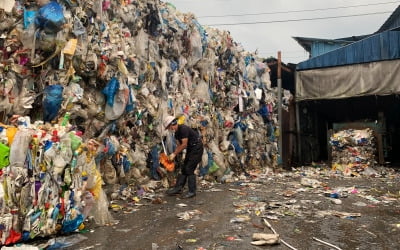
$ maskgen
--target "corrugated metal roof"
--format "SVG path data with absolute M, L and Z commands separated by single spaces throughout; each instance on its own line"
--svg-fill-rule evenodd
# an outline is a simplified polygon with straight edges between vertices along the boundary
M 336 43 L 318 42 L 314 42 L 311 46 L 311 57 L 315 57 L 337 49 L 342 47 L 346 45 L 348 45 L 348 43 Z
M 344 46 L 348 44 L 350 44 L 370 36 L 371 35 L 365 35 L 361 36 L 355 36 L 342 38 L 334 39 L 310 38 L 312 37 L 291 37 L 295 40 L 308 52 L 311 53 L 311 48 L 313 43 L 317 42 L 324 43 L 328 43 L 337 44 L 340 46 Z
M 362 40 L 324 54 L 310 59 L 306 61 L 302 62 L 297 65 L 296 70 L 303 70 L 315 68 L 321 68 L 339 66 L 362 63 L 377 61 L 399 59 L 400 57 L 400 30 L 392 30 L 376 34 Z

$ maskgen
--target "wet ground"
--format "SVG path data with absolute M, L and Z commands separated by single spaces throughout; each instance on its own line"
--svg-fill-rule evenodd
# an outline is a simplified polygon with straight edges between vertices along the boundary
M 265 221 L 269 222 L 272 227 L 284 242 L 296 249 L 372 249 L 400 249 L 400 180 L 398 172 L 392 172 L 383 176 L 373 177 L 344 177 L 310 169 L 312 171 L 302 171 L 261 174 L 256 174 L 251 177 L 224 184 L 211 184 L 205 181 L 199 183 L 199 191 L 196 197 L 188 200 L 182 199 L 178 196 L 165 196 L 161 190 L 147 199 L 143 198 L 139 201 L 113 201 L 120 206 L 111 213 L 119 223 L 114 225 L 99 227 L 87 224 L 88 232 L 74 234 L 75 239 L 83 235 L 85 239 L 66 249 L 231 249 L 290 249 L 284 244 L 257 246 L 251 245 L 253 233 L 272 233 L 271 229 L 265 226 Z M 316 240 L 332 244 L 331 247 Z

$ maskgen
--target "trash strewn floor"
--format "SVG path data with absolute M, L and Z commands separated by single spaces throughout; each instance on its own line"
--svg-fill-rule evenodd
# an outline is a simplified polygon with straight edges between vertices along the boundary
M 113 216 L 120 222 L 114 225 L 94 228 L 82 234 L 88 238 L 66 249 L 280 249 L 289 249 L 285 243 L 296 249 L 396 249 L 398 245 L 398 238 L 400 227 L 400 176 L 398 171 L 388 168 L 382 168 L 377 177 L 368 176 L 346 177 L 328 170 L 309 167 L 288 172 L 272 173 L 252 173 L 251 177 L 243 177 L 229 183 L 217 184 L 199 180 L 199 192 L 195 198 L 187 200 L 181 199 L 177 196 L 164 196 L 163 189 L 141 199 L 114 202 Z M 272 234 L 274 231 L 279 235 L 280 243 L 273 245 L 255 246 L 254 233 Z

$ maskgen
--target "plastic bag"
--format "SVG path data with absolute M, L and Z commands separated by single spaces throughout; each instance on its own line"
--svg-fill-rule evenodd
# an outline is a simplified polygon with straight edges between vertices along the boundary
M 71 150 L 74 151 L 78 149 L 82 143 L 82 138 L 74 134 L 74 132 L 70 132 L 69 134 L 71 141 Z
M 22 236 L 22 234 L 12 229 L 10 230 L 10 234 L 8 238 L 6 239 L 5 244 L 6 245 L 14 244 L 15 243 L 19 242 Z
M 72 235 L 58 237 L 51 239 L 47 242 L 47 245 L 50 245 L 45 249 L 50 250 L 54 250 L 58 249 L 65 248 L 72 246 L 84 240 L 88 239 L 87 237 L 81 234 L 70 234 Z
M 75 17 L 73 23 L 73 28 L 72 32 L 73 32 L 76 37 L 77 35 L 77 37 L 86 33 L 86 30 L 82 23 L 79 19 L 80 18 Z
M 61 85 L 49 85 L 44 89 L 43 106 L 43 119 L 45 122 L 49 122 L 53 120 L 57 115 L 60 108 L 63 100 L 62 96 L 64 87 Z
M 59 143 L 60 151 L 61 155 L 66 162 L 70 162 L 72 158 L 73 153 L 72 150 L 72 144 L 71 137 L 66 132 L 60 139 L 60 145 Z
M 8 145 L 11 145 L 18 130 L 18 128 L 14 127 L 8 127 L 6 130 L 6 136 L 8 141 Z
M 102 167 L 103 171 L 102 170 L 104 182 L 107 184 L 113 184 L 117 183 L 117 178 L 116 171 L 113 165 L 112 164 L 111 160 L 107 159 L 104 163 Z
M 213 152 L 209 151 L 204 150 L 203 152 L 202 159 L 202 165 L 199 169 L 200 173 L 200 176 L 204 176 L 208 173 L 209 169 L 213 162 L 213 158 L 212 153 Z
M 167 155 L 165 153 L 161 153 L 159 158 L 160 162 L 165 168 L 167 171 L 172 172 L 174 171 L 175 167 L 175 166 L 174 162 L 169 160 Z
M 40 28 L 44 29 L 47 32 L 51 33 L 55 33 L 61 30 L 63 23 L 64 25 L 65 19 L 63 13 L 63 9 L 61 5 L 54 1 L 50 2 L 39 9 L 37 16 L 35 20 L 35 24 Z
M 106 101 L 107 105 L 111 106 L 111 108 L 114 104 L 114 97 L 117 92 L 119 88 L 119 82 L 117 78 L 113 77 L 107 84 L 105 88 L 102 91 L 102 92 L 106 97 Z
M 2 231 L 1 237 L 0 239 L 3 246 L 6 241 L 6 240 L 10 234 L 10 230 L 12 229 L 12 215 L 9 213 L 5 213 L 7 214 L 2 214 L 2 216 L 0 218 L 0 226 L 1 224 L 4 228 Z
M 109 204 L 108 203 L 107 197 L 104 191 L 101 188 L 98 199 L 96 199 L 96 201 L 90 213 L 94 218 L 95 222 L 100 225 L 112 224 L 116 222 L 115 221 L 110 213 L 108 209 Z
M 102 179 L 100 173 L 97 169 L 95 163 L 94 165 L 94 161 L 91 161 L 88 167 L 91 168 L 88 173 L 87 189 L 93 194 L 96 199 L 98 198 L 100 193 L 102 189 Z
M 105 117 L 109 120 L 115 120 L 119 118 L 124 112 L 126 108 L 127 104 L 129 100 L 129 88 L 124 84 L 121 89 L 119 89 L 116 93 L 114 97 L 113 105 L 111 106 L 107 104 L 105 108 Z
M 1 143 L 0 144 L 0 169 L 9 165 L 9 160 L 10 148 L 7 146 Z
M 209 168 L 208 170 L 208 174 L 212 174 L 219 170 L 219 166 L 217 165 L 215 161 L 213 161 L 213 162 Z
M 17 167 L 20 167 L 25 166 L 24 165 L 29 147 L 29 143 L 31 142 L 31 134 L 29 130 L 22 129 L 24 130 L 19 130 L 16 134 L 10 147 L 10 151 L 9 158 L 10 165 Z
M 64 233 L 69 233 L 74 231 L 82 224 L 84 220 L 83 215 L 79 213 L 76 210 L 72 209 L 71 209 L 65 219 L 63 223 L 61 231 Z M 71 215 L 74 213 L 78 213 L 79 214 L 75 215 Z M 67 218 L 71 216 L 72 218 Z M 55 249 L 57 249 L 56 247 Z
M 202 57 L 203 50 L 202 49 L 201 37 L 200 34 L 197 29 L 194 29 L 190 36 L 191 54 L 191 65 L 193 65 L 197 63 Z
M 267 72 L 264 72 L 260 78 L 261 83 L 263 83 L 266 87 L 266 88 L 270 90 L 271 88 L 270 72 L 269 71 L 265 71 Z
M 255 81 L 257 76 L 257 70 L 254 62 L 252 61 L 246 68 L 246 72 L 247 78 L 251 81 Z
M 82 196 L 83 201 L 82 202 L 82 203 L 84 206 L 82 210 L 82 213 L 84 217 L 85 220 L 87 217 L 90 213 L 91 209 L 92 209 L 95 202 L 95 200 L 92 194 L 88 191 L 86 191 Z
M 164 145 L 166 150 L 166 154 L 167 154 L 171 153 L 175 151 L 177 144 L 176 146 L 176 141 L 173 134 L 171 133 L 167 133 L 165 139 L 165 145 Z
M 52 160 L 53 168 L 53 174 L 59 176 L 64 172 L 64 169 L 67 164 L 67 163 L 59 153 L 58 151 L 55 156 Z
M 146 32 L 142 29 L 141 29 L 136 37 L 135 46 L 135 53 L 136 53 L 138 57 L 145 57 L 146 55 L 146 45 L 148 40 L 148 36 Z
M 34 10 L 28 10 L 24 9 L 24 18 L 23 22 L 24 26 L 24 29 L 26 29 L 34 22 L 35 18 L 37 12 Z
M 197 86 L 195 90 L 195 94 L 194 92 L 193 97 L 196 97 L 207 103 L 211 102 L 211 98 L 210 97 L 208 84 L 203 80 L 201 80 L 197 85 Z

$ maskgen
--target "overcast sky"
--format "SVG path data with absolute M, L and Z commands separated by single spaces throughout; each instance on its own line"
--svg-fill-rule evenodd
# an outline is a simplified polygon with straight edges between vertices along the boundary
M 164 2 L 170 2 L 181 12 L 190 12 L 194 14 L 201 25 L 211 25 L 216 28 L 229 31 L 236 42 L 241 43 L 248 52 L 258 50 L 260 57 L 277 57 L 277 52 L 281 50 L 283 63 L 297 63 L 307 59 L 308 53 L 291 37 L 308 37 L 330 39 L 370 34 L 378 30 L 400 3 L 400 1 L 380 0 L 285 0 L 172 0 Z M 327 17 L 336 17 L 338 18 L 320 19 Z M 298 19 L 315 19 L 301 21 Z M 236 24 L 238 25 L 221 25 L 223 24 Z M 252 24 L 238 24 L 239 23 L 254 23 Z M 338 16 L 350 16 L 340 18 Z

